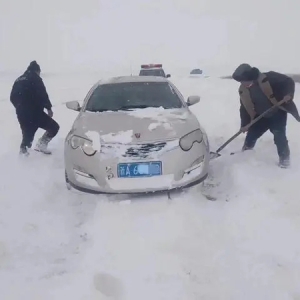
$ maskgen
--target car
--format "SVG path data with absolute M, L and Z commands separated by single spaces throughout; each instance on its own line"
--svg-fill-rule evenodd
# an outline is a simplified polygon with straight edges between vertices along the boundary
M 188 97 L 186 101 L 175 85 L 164 77 L 123 76 L 102 80 L 93 85 L 81 105 L 76 101 L 71 101 L 66 103 L 67 108 L 79 112 L 70 131 L 65 138 L 64 153 L 65 177 L 68 189 L 74 188 L 83 192 L 102 194 L 137 194 L 153 192 L 162 192 L 186 188 L 204 181 L 207 177 L 210 157 L 208 139 L 207 135 L 196 117 L 189 108 L 200 101 L 200 97 L 195 95 Z
M 200 69 L 193 69 L 190 73 L 190 75 L 200 75 L 204 72 Z
M 172 76 L 169 74 L 166 75 L 162 67 L 162 64 L 143 64 L 142 66 L 141 64 L 141 69 L 139 75 L 140 76 L 157 76 L 162 77 L 169 78 Z

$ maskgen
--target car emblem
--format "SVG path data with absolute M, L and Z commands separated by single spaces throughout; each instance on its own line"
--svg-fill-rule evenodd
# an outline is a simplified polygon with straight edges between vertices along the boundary
M 137 138 L 140 138 L 141 133 L 140 135 L 140 133 L 135 133 L 135 137 Z

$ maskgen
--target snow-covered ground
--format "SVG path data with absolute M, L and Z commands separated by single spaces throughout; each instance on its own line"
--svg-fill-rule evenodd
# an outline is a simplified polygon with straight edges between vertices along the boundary
M 223 156 L 211 162 L 211 174 L 205 186 L 194 187 L 182 195 L 175 195 L 171 201 L 165 196 L 127 199 L 82 194 L 78 192 L 66 190 L 64 182 L 63 141 L 77 113 L 66 109 L 63 103 L 70 100 L 81 100 L 100 75 L 73 76 L 51 75 L 44 79 L 54 106 L 54 118 L 62 125 L 59 134 L 52 143 L 53 156 L 44 156 L 34 153 L 27 159 L 19 159 L 20 129 L 8 98 L 14 77 L 0 77 L 0 135 L 1 139 L 0 156 L 1 177 L 0 186 L 0 300 L 54 300 L 58 299 L 87 300 L 99 299 L 150 300 L 295 300 L 300 300 L 300 204 L 299 197 L 300 159 L 299 124 L 289 116 L 288 133 L 292 155 L 292 167 L 288 170 L 278 169 L 276 150 L 270 133 L 266 134 L 259 142 L 255 151 L 232 156 L 228 154 L 241 148 L 244 136 L 238 138 L 223 151 Z M 239 119 L 237 85 L 234 81 L 211 78 L 187 78 L 170 78 L 186 96 L 193 94 L 201 94 L 201 102 L 192 108 L 209 135 L 212 150 L 217 148 L 239 129 Z M 217 201 L 208 201 L 201 193 L 216 197 Z M 300 89 L 297 85 L 296 101 L 300 107 Z M 37 131 L 37 139 L 43 131 Z

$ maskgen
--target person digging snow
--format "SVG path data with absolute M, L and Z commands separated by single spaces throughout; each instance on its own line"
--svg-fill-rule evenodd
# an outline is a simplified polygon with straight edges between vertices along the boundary
M 274 137 L 274 142 L 276 146 L 279 157 L 279 166 L 287 168 L 290 164 L 290 151 L 288 141 L 286 135 L 287 113 L 292 114 L 299 123 L 300 117 L 296 106 L 293 100 L 295 89 L 295 83 L 293 79 L 283 74 L 277 72 L 271 71 L 262 74 L 259 69 L 248 64 L 241 64 L 233 73 L 232 78 L 240 83 L 239 91 L 240 99 L 240 108 L 241 130 L 247 133 L 242 150 L 248 150 L 253 149 L 257 141 L 266 131 L 270 130 Z M 251 121 L 263 113 L 277 103 L 285 98 L 284 104 L 280 106 L 262 118 L 256 123 L 249 128 L 247 126 Z
M 36 131 L 40 128 L 47 130 L 42 137 L 41 137 L 36 145 L 35 150 L 47 154 L 52 154 L 48 149 L 48 143 L 55 137 L 59 130 L 59 124 L 52 118 L 53 116 L 52 105 L 49 99 L 45 86 L 41 77 L 40 78 L 41 69 L 36 61 L 32 61 L 23 75 L 17 78 L 13 85 L 10 96 L 10 100 L 16 110 L 17 119 L 18 119 L 22 133 L 22 141 L 20 147 L 20 154 L 29 155 L 28 148 L 31 148 Z M 45 108 L 47 111 L 47 115 L 44 111 Z

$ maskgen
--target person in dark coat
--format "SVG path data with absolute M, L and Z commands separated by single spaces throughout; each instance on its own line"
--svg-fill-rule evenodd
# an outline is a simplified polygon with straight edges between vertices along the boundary
M 59 130 L 59 124 L 52 118 L 53 116 L 52 105 L 49 99 L 45 86 L 41 77 L 40 76 L 41 69 L 36 61 L 32 61 L 23 75 L 17 78 L 13 85 L 10 96 L 10 100 L 16 109 L 16 113 L 22 132 L 22 141 L 20 147 L 20 154 L 29 155 L 28 148 L 31 148 L 36 131 L 40 128 L 44 129 L 46 131 L 42 137 L 39 140 L 36 146 L 35 150 L 47 154 L 51 154 L 47 147 L 49 142 L 55 137 Z M 43 111 L 46 110 L 47 114 Z
M 243 150 L 253 149 L 257 141 L 266 131 L 270 130 L 274 137 L 274 142 L 276 146 L 279 157 L 279 165 L 282 167 L 288 167 L 290 164 L 290 151 L 288 141 L 286 136 L 287 114 L 290 113 L 300 123 L 300 117 L 297 108 L 293 100 L 295 89 L 295 83 L 293 79 L 283 74 L 277 72 L 271 71 L 262 74 L 258 68 L 252 67 L 248 64 L 241 64 L 233 73 L 232 78 L 241 83 L 239 88 L 240 106 L 241 130 L 247 133 L 243 147 Z M 284 104 L 280 106 L 254 124 L 249 129 L 247 125 L 254 119 L 283 99 L 285 100 Z

